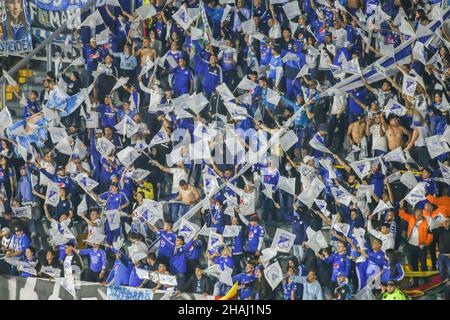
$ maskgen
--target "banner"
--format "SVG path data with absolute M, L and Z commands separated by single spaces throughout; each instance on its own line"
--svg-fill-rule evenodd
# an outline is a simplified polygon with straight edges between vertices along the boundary
M 110 300 L 153 300 L 153 294 L 151 290 L 131 288 L 130 287 L 112 286 L 107 286 L 107 299 Z
M 30 17 L 25 0 L 5 0 L 0 2 L 0 10 L 2 18 L 2 23 L 0 31 L 0 56 L 14 54 L 18 54 L 32 51 L 32 43 L 31 32 Z
M 165 291 L 159 290 L 153 293 L 150 289 L 136 289 L 128 287 L 114 287 L 107 287 L 97 283 L 93 283 L 75 280 L 75 297 L 68 292 L 63 286 L 60 278 L 53 280 L 30 277 L 17 277 L 5 275 L 0 275 L 0 300 L 96 300 L 105 300 L 119 297 L 123 300 L 128 297 L 133 296 L 132 300 L 143 300 L 138 298 L 145 296 L 151 298 L 145 300 L 159 300 L 163 299 L 174 300 L 214 300 L 214 296 L 205 296 L 200 294 L 186 293 L 176 296 L 174 294 L 169 294 Z M 140 290 L 139 294 L 134 293 L 135 290 Z

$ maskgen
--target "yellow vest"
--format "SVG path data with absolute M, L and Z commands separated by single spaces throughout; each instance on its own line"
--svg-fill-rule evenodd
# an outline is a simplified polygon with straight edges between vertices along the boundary
M 143 192 L 144 194 L 144 198 L 147 199 L 154 200 L 154 189 L 152 183 L 148 182 L 143 182 L 143 185 L 142 185 L 137 188 L 137 192 Z

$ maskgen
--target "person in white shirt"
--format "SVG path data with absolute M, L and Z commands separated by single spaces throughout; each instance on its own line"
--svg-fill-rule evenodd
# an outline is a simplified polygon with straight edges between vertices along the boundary
M 385 252 L 389 249 L 393 249 L 395 245 L 395 239 L 394 235 L 390 231 L 390 225 L 386 223 L 383 223 L 381 227 L 381 231 L 378 231 L 373 228 L 372 224 L 372 220 L 375 215 L 373 215 L 369 218 L 368 225 L 368 232 L 374 236 L 376 238 L 382 241 L 381 251 Z
M 323 300 L 323 296 L 322 289 L 320 284 L 317 280 L 317 276 L 316 272 L 311 270 L 307 275 L 308 276 L 304 276 L 300 277 L 300 282 L 303 286 L 303 299 L 301 300 Z

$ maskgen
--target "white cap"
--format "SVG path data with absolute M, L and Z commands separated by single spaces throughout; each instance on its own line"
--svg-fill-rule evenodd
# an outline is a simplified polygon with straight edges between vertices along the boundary
M 303 161 L 304 163 L 308 163 L 310 161 L 316 159 L 312 156 L 307 155 L 307 156 L 304 157 Z
M 1 233 L 4 234 L 2 235 L 10 233 L 10 229 L 7 227 L 5 227 L 1 229 Z

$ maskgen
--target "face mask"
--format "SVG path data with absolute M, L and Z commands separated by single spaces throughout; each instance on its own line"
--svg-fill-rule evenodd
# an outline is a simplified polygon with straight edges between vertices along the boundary
M 220 205 L 219 204 L 215 204 L 214 207 L 214 209 L 218 211 L 219 209 L 220 211 Z
M 286 171 L 289 171 L 293 168 L 290 166 L 286 165 L 285 167 Z

